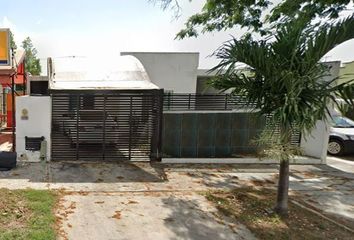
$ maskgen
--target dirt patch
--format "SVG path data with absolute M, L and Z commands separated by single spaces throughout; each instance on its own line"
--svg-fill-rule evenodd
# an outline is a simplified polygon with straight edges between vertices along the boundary
M 96 201 L 95 204 L 103 204 L 105 202 L 103 201 Z
M 312 212 L 291 203 L 289 205 L 289 218 L 283 219 L 275 214 L 272 209 L 274 205 L 276 196 L 276 192 L 270 189 L 239 188 L 232 191 L 216 191 L 207 193 L 207 199 L 213 202 L 221 214 L 234 218 L 237 223 L 237 221 L 242 223 L 247 227 L 260 239 L 270 239 L 270 240 L 285 239 L 352 239 L 352 233 L 343 228 L 338 227 L 331 222 L 325 219 L 320 217 Z
M 0 194 L 0 230 L 3 229 L 16 228 L 18 229 L 25 228 L 32 214 L 28 206 L 28 203 L 21 194 L 5 189 L 1 189 Z
M 317 178 L 320 176 L 316 174 L 311 172 L 302 172 L 302 175 L 306 178 Z
M 160 192 L 147 191 L 142 194 L 145 196 L 159 197 L 162 196 L 162 193 Z
M 68 208 L 69 209 L 76 209 L 76 202 L 71 202 L 71 203 Z
M 67 240 L 68 238 L 67 234 L 63 228 L 64 221 L 68 221 L 68 219 L 69 215 L 74 213 L 74 211 L 76 208 L 76 202 L 72 202 L 68 205 L 65 204 L 66 202 L 64 198 L 66 194 L 68 193 L 63 190 L 59 192 L 60 196 L 59 200 L 57 201 L 56 208 L 56 215 L 55 228 L 57 233 L 63 240 Z M 70 228 L 73 226 L 69 223 L 66 225 Z
M 110 218 L 116 218 L 114 219 L 120 220 L 121 218 L 121 213 L 118 209 L 116 212 L 115 210 L 115 214 Z
M 90 193 L 86 191 L 80 191 L 78 192 L 73 192 L 75 195 L 76 193 L 82 196 L 86 196 Z
M 28 189 L 22 190 L 16 190 L 0 189 L 0 239 L 49 239 L 47 240 L 55 239 L 54 220 L 55 222 L 53 211 L 56 199 L 56 194 L 52 191 Z
M 250 181 L 252 185 L 260 187 L 271 185 L 274 185 L 275 183 L 275 181 L 268 179 L 263 180 L 259 180 L 255 179 L 257 180 L 252 180 Z

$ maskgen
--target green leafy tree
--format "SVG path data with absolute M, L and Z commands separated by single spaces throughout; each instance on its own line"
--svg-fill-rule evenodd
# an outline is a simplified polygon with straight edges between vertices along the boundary
M 40 61 L 37 56 L 37 51 L 35 47 L 33 45 L 32 41 L 28 36 L 22 43 L 22 47 L 23 47 L 26 53 L 25 58 L 25 62 L 26 70 L 33 75 L 40 75 L 41 71 L 41 68 Z
M 206 0 L 201 12 L 193 15 L 189 18 L 185 24 L 185 28 L 177 34 L 177 38 L 194 37 L 198 36 L 199 32 L 203 33 L 207 32 L 216 31 L 227 30 L 237 26 L 242 28 L 246 28 L 254 33 L 258 33 L 261 35 L 266 35 L 271 33 L 271 31 L 275 26 L 280 25 L 289 20 L 300 19 L 307 21 L 317 18 L 325 18 L 334 19 L 338 17 L 340 12 L 347 9 L 348 4 L 354 0 L 285 0 L 275 5 L 269 0 Z M 173 4 L 173 2 L 165 0 L 161 2 Z M 180 10 L 179 6 L 174 8 Z
M 247 33 L 240 37 L 235 37 L 220 47 L 214 54 L 221 62 L 210 71 L 217 71 L 217 76 L 209 83 L 214 87 L 223 91 L 231 89 L 233 94 L 242 95 L 259 110 L 259 115 L 272 115 L 272 126 L 279 126 L 280 134 L 274 139 L 274 129 L 267 137 L 266 141 L 269 148 L 265 151 L 265 155 L 276 158 L 280 160 L 277 200 L 275 211 L 280 215 L 285 216 L 288 212 L 289 160 L 298 152 L 290 143 L 292 130 L 296 128 L 306 135 L 312 130 L 318 120 L 327 120 L 329 112 L 329 104 L 337 104 L 336 98 L 342 98 L 350 104 L 354 88 L 351 82 L 336 85 L 333 81 L 321 81 L 328 73 L 328 68 L 320 62 L 321 58 L 332 49 L 343 42 L 354 38 L 354 19 L 352 15 L 343 20 L 336 20 L 340 13 L 347 8 L 351 0 L 285 0 L 275 5 L 266 0 L 206 0 L 201 12 L 191 16 L 187 21 L 184 28 L 177 34 L 177 38 L 196 37 L 200 33 L 227 30 L 232 31 L 235 26 L 247 29 Z M 235 68 L 238 63 L 245 63 L 250 69 L 247 75 Z
M 14 34 L 10 31 L 9 31 L 10 43 L 10 48 L 14 50 L 15 52 L 17 48 L 17 46 L 15 41 Z

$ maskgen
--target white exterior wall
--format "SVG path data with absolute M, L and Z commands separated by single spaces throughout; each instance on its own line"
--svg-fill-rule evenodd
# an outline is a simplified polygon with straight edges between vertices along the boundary
M 329 127 L 327 123 L 323 121 L 318 121 L 314 129 L 309 136 L 302 136 L 301 139 L 300 146 L 305 155 L 311 157 L 316 158 L 321 160 L 321 163 L 326 163 L 327 150 L 329 137 Z
M 327 151 L 329 136 L 330 127 L 328 125 L 325 121 L 318 121 L 315 127 L 311 133 L 307 136 L 302 136 L 300 146 L 303 151 L 304 155 L 316 158 L 321 160 L 321 163 L 326 164 Z M 340 62 L 335 60 L 334 62 L 330 62 L 324 63 L 328 66 L 330 66 L 329 75 L 323 78 L 322 81 L 330 81 L 339 76 Z
M 36 152 L 25 150 L 25 136 L 32 137 L 39 137 L 44 136 L 47 143 L 47 160 L 51 159 L 50 158 L 51 134 L 51 100 L 49 96 L 17 96 L 16 99 L 16 149 L 18 160 L 27 161 L 39 161 L 39 152 L 40 151 Z M 26 120 L 21 118 L 22 112 L 25 108 L 28 112 L 28 119 Z
M 136 57 L 143 64 L 146 71 L 149 76 L 150 80 L 156 85 L 161 88 L 165 90 L 171 90 L 175 93 L 196 93 L 197 81 L 197 71 L 199 63 L 199 53 L 170 53 L 136 52 L 122 52 L 121 55 L 131 55 Z

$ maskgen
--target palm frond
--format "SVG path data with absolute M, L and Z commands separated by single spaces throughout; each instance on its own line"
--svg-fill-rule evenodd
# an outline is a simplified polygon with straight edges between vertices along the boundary
M 327 80 L 330 74 L 330 67 L 318 62 L 324 55 L 338 44 L 354 37 L 354 20 L 352 16 L 339 22 L 322 26 L 316 25 L 309 27 L 305 23 L 290 22 L 275 33 L 274 39 L 260 40 L 253 40 L 249 35 L 239 40 L 234 38 L 224 44 L 216 51 L 215 55 L 221 62 L 210 71 L 217 71 L 217 76 L 209 83 L 214 87 L 223 91 L 231 89 L 232 93 L 243 96 L 249 104 L 260 110 L 259 115 L 271 115 L 280 125 L 297 126 L 305 134 L 309 133 L 318 120 L 326 120 L 330 114 L 330 109 L 333 104 L 338 105 L 337 98 L 343 98 L 348 103 L 354 104 L 352 97 L 354 96 L 354 86 L 352 82 L 336 85 L 337 79 Z M 246 64 L 249 68 L 241 70 L 237 67 L 238 62 Z
M 326 54 L 335 47 L 340 44 L 346 41 L 354 38 L 354 14 L 334 24 L 325 24 L 319 27 L 313 31 L 314 33 L 307 36 L 306 50 L 304 57 L 307 61 L 315 62 L 316 63 Z
M 265 41 L 254 41 L 251 37 L 246 37 L 239 40 L 234 38 L 231 40 L 225 43 L 218 49 L 214 55 L 220 60 L 219 64 L 209 71 L 217 71 L 220 73 L 226 74 L 234 72 L 236 69 L 236 63 L 243 63 L 247 65 L 252 69 L 257 69 L 258 72 L 265 71 L 269 72 L 273 70 L 271 64 L 266 64 L 274 58 L 274 54 L 272 53 L 270 44 Z

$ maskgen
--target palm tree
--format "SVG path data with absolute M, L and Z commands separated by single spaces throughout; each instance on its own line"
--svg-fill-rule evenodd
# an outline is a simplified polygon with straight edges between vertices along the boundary
M 277 28 L 272 37 L 255 41 L 249 34 L 238 40 L 234 38 L 224 44 L 214 53 L 221 62 L 210 71 L 216 70 L 219 75 L 209 83 L 214 87 L 223 91 L 231 89 L 233 94 L 242 95 L 259 110 L 259 115 L 271 115 L 273 121 L 279 125 L 280 134 L 277 143 L 280 148 L 280 162 L 277 201 L 274 211 L 280 215 L 286 216 L 288 211 L 289 163 L 292 156 L 290 142 L 292 129 L 296 127 L 306 136 L 313 128 L 318 120 L 327 120 L 330 102 L 336 103 L 335 99 L 340 97 L 351 103 L 351 98 L 354 88 L 351 82 L 336 85 L 335 80 L 327 81 L 320 80 L 328 73 L 328 68 L 320 62 L 321 58 L 332 49 L 338 45 L 354 37 L 354 15 L 336 22 L 323 24 L 312 24 L 299 19 L 291 21 Z M 245 74 L 239 71 L 235 64 L 244 62 L 250 69 L 250 73 Z

